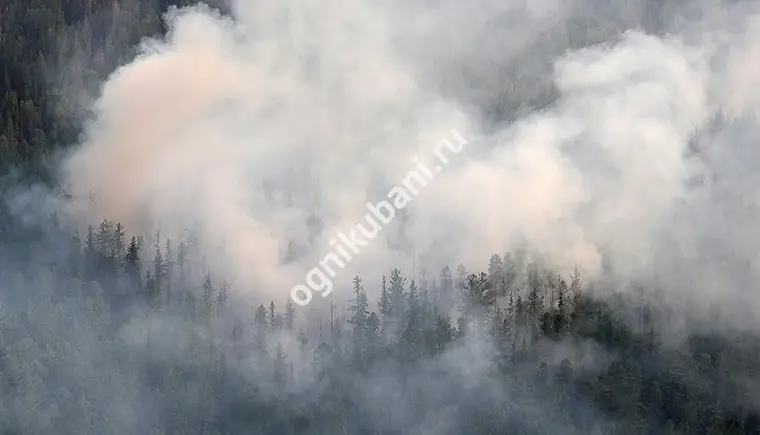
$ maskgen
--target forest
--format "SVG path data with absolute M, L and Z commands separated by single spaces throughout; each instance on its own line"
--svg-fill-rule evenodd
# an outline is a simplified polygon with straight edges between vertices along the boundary
M 198 261 L 190 240 L 174 244 L 157 236 L 153 244 L 134 238 L 126 243 L 122 226 L 105 221 L 82 238 L 69 236 L 71 251 L 40 266 L 4 268 L 2 318 L 2 426 L 5 433 L 260 433 L 264 434 L 539 433 L 758 433 L 758 413 L 751 407 L 756 391 L 744 382 L 758 372 L 759 338 L 742 332 L 730 337 L 706 333 L 690 335 L 684 344 L 673 348 L 659 332 L 655 321 L 668 313 L 628 296 L 603 301 L 587 296 L 587 286 L 579 274 L 562 277 L 527 261 L 518 254 L 492 255 L 487 271 L 475 273 L 446 267 L 435 276 L 408 277 L 396 268 L 375 283 L 354 277 L 352 304 L 337 308 L 316 327 L 302 326 L 292 301 L 271 301 L 241 313 L 222 278 L 192 276 Z M 380 300 L 369 301 L 368 286 L 379 288 Z M 455 322 L 447 313 L 452 306 L 461 313 Z M 39 241 L 41 253 L 47 251 L 49 241 Z M 487 347 L 488 360 L 483 360 L 481 347 Z
M 760 334 L 751 328 L 706 328 L 697 314 L 674 327 L 675 309 L 653 282 L 622 280 L 610 273 L 587 277 L 578 270 L 564 274 L 532 250 L 505 246 L 502 252 L 484 255 L 482 271 L 454 263 L 435 270 L 382 269 L 369 276 L 342 277 L 352 297 L 312 302 L 325 308 L 296 307 L 285 292 L 273 301 L 216 271 L 194 230 L 174 239 L 158 231 L 134 230 L 116 219 L 70 219 L 41 200 L 50 196 L 64 202 L 69 197 L 58 188 L 57 158 L 80 142 L 89 108 L 112 71 L 132 60 L 139 40 L 166 32 L 161 15 L 170 7 L 191 3 L 139 0 L 3 0 L 0 4 L 0 434 L 303 435 L 592 434 L 760 434 Z M 665 8 L 657 2 L 645 2 L 649 8 L 639 24 L 654 27 L 651 9 Z M 713 323 L 732 313 L 716 308 Z M 325 313 L 318 318 L 308 316 L 310 309 Z

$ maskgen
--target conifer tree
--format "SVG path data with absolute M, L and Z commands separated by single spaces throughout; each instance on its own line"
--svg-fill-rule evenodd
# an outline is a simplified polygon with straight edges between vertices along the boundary
M 166 238 L 165 247 L 163 257 L 163 263 L 162 267 L 164 278 L 164 284 L 166 296 L 166 301 L 168 306 L 171 306 L 172 302 L 172 295 L 174 276 L 174 270 L 175 262 L 172 244 L 170 239 Z
M 353 326 L 353 337 L 359 341 L 364 340 L 367 327 L 369 312 L 369 304 L 367 295 L 364 287 L 362 278 L 358 275 L 353 278 L 353 292 L 354 296 L 351 301 L 352 305 L 348 309 L 352 314 L 346 321 Z
M 125 265 L 124 258 L 126 253 L 125 238 L 125 233 L 123 225 L 119 222 L 117 222 L 114 227 L 112 244 L 111 259 L 112 257 L 113 266 L 115 271 L 122 271 Z
M 154 247 L 155 251 L 152 268 L 153 280 L 153 284 L 150 292 L 156 297 L 158 297 L 162 291 L 165 272 L 164 262 L 160 244 L 160 235 L 158 230 L 155 235 L 155 240 Z
M 137 239 L 134 235 L 130 241 L 124 260 L 127 275 L 130 277 L 133 286 L 141 286 L 141 271 L 140 248 Z
M 368 342 L 369 320 L 369 304 L 367 295 L 364 287 L 362 278 L 358 275 L 353 278 L 353 297 L 351 300 L 351 305 L 348 309 L 351 314 L 349 318 L 345 321 L 352 326 L 352 333 L 351 337 L 354 350 L 354 363 L 360 370 L 365 366 L 368 361 L 369 355 Z
M 207 272 L 205 276 L 203 287 L 203 292 L 202 305 L 206 316 L 210 319 L 214 317 L 214 303 L 215 299 L 214 294 L 215 293 L 213 285 L 212 277 L 210 272 Z
M 103 257 L 108 257 L 113 253 L 114 225 L 111 221 L 105 219 L 99 224 L 97 236 L 96 235 L 97 243 L 97 252 Z
M 410 281 L 406 304 L 407 308 L 406 315 L 406 323 L 404 333 L 404 339 L 409 343 L 415 345 L 421 344 L 422 322 L 422 308 L 421 301 L 417 285 L 415 280 Z
M 268 316 L 268 321 L 270 330 L 273 331 L 279 330 L 282 325 L 282 320 L 280 314 L 276 310 L 275 306 L 274 301 L 270 301 Z
M 400 269 L 393 269 L 390 276 L 389 285 L 390 300 L 391 308 L 388 316 L 395 320 L 403 318 L 405 307 L 405 287 L 406 279 L 402 274 Z
M 258 352 L 262 353 L 266 353 L 266 344 L 269 328 L 270 328 L 266 309 L 262 303 L 256 310 L 254 320 L 254 337 L 255 347 Z
M 216 301 L 220 310 L 226 307 L 226 304 L 229 297 L 229 287 L 227 283 L 226 279 L 223 279 L 220 287 L 218 296 Z
M 286 328 L 290 331 L 293 331 L 295 324 L 296 314 L 292 299 L 288 299 L 286 306 L 286 310 L 284 318 Z
M 92 225 L 89 225 L 88 227 L 84 250 L 85 270 L 85 278 L 88 280 L 94 280 L 96 277 L 96 273 L 98 269 L 99 261 L 98 262 L 99 256 L 97 248 L 96 236 Z
M 381 291 L 380 298 L 378 302 L 378 311 L 382 317 L 383 329 L 386 329 L 389 323 L 392 310 L 392 306 L 390 293 L 387 286 L 387 281 L 385 276 L 383 274 L 381 284 Z

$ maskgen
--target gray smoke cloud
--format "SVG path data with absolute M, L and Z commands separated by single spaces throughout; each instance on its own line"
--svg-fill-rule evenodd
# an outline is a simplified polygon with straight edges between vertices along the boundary
M 363 220 L 366 202 L 377 202 L 414 167 L 411 158 L 429 159 L 436 144 L 455 128 L 471 143 L 355 258 L 337 280 L 394 266 L 429 268 L 460 261 L 481 268 L 490 254 L 523 244 L 564 272 L 578 266 L 591 278 L 605 271 L 629 279 L 650 279 L 653 275 L 690 276 L 666 294 L 677 300 L 692 299 L 704 308 L 721 299 L 733 307 L 757 308 L 758 232 L 753 226 L 760 180 L 752 172 L 760 95 L 760 8 L 756 2 L 683 2 L 665 7 L 649 1 L 604 5 L 591 1 L 374 2 L 341 0 L 328 5 L 308 0 L 273 2 L 233 1 L 229 17 L 202 5 L 171 11 L 166 18 L 170 31 L 163 40 L 144 40 L 138 58 L 116 71 L 104 84 L 84 141 L 65 162 L 67 189 L 75 196 L 74 211 L 92 219 L 111 218 L 141 232 L 157 226 L 170 235 L 199 223 L 204 246 L 241 290 L 281 300 L 330 249 L 329 240 Z M 349 298 L 349 292 L 334 291 L 337 298 Z M 97 200 L 92 205 L 84 200 L 91 192 Z

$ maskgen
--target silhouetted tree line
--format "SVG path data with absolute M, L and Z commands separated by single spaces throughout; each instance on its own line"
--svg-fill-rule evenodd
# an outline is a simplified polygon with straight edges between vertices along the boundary
M 494 434 L 499 433 L 737 434 L 760 433 L 753 383 L 760 368 L 760 338 L 749 334 L 725 335 L 692 334 L 681 346 L 667 345 L 654 320 L 661 308 L 631 292 L 603 300 L 593 297 L 577 272 L 565 278 L 517 254 L 492 255 L 487 271 L 474 273 L 446 267 L 436 276 L 408 276 L 394 268 L 375 285 L 354 277 L 352 302 L 343 308 L 330 303 L 330 314 L 317 329 L 297 316 L 313 307 L 295 309 L 292 302 L 270 301 L 248 311 L 234 310 L 229 283 L 206 269 L 192 234 L 177 244 L 156 234 L 152 238 L 126 236 L 122 224 L 106 221 L 70 238 L 67 252 L 54 255 L 36 254 L 27 268 L 4 267 L 0 276 L 2 302 L 0 315 L 0 434 L 58 433 L 273 434 L 419 434 L 432 417 L 447 423 L 430 433 Z M 392 397 L 404 397 L 418 409 L 408 413 L 368 406 L 366 396 L 379 387 Z M 58 240 L 40 244 L 40 252 L 60 251 Z M 472 345 L 488 349 L 466 355 Z

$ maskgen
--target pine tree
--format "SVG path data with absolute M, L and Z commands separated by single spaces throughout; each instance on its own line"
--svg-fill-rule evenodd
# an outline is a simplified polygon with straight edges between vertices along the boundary
M 478 295 L 479 299 L 478 302 L 482 307 L 487 308 L 491 308 L 495 304 L 496 300 L 496 294 L 493 282 L 489 279 L 487 273 L 482 272 L 478 274 L 478 287 L 479 291 Z
M 455 285 L 451 269 L 447 265 L 441 270 L 440 277 L 440 286 L 438 291 L 437 298 L 442 307 L 447 310 L 451 308 L 454 301 L 454 293 Z
M 526 326 L 527 322 L 524 303 L 521 295 L 518 295 L 515 305 L 515 324 L 518 326 Z
M 369 359 L 368 339 L 369 316 L 369 304 L 367 295 L 364 287 L 362 278 L 357 275 L 353 279 L 353 292 L 354 296 L 351 301 L 352 305 L 348 309 L 351 315 L 347 320 L 348 324 L 352 325 L 352 340 L 354 352 L 354 363 L 359 370 L 363 370 Z
M 488 276 L 489 280 L 493 283 L 497 283 L 501 282 L 504 277 L 504 262 L 499 254 L 494 254 L 489 258 L 488 272 Z
M 154 298 L 156 298 L 160 295 L 163 285 L 163 280 L 165 273 L 163 257 L 161 252 L 159 232 L 157 230 L 155 237 L 155 243 L 154 245 L 155 251 L 152 270 L 153 276 L 153 282 L 151 288 L 151 292 Z
M 99 226 L 96 238 L 97 240 L 97 252 L 103 257 L 108 257 L 113 253 L 114 226 L 112 222 L 106 219 L 101 222 Z
M 462 290 L 463 302 L 463 315 L 471 318 L 480 316 L 486 313 L 488 309 L 495 303 L 496 297 L 493 287 L 485 272 L 477 274 L 470 274 L 467 278 Z
M 437 313 L 438 307 L 437 303 L 431 299 L 431 294 L 429 290 L 424 287 L 420 286 L 420 294 L 419 298 L 420 310 L 420 327 L 426 331 L 432 331 L 432 326 L 434 325 L 435 317 Z
M 220 310 L 226 307 L 226 303 L 229 297 L 229 288 L 226 279 L 223 279 L 216 301 Z
M 404 340 L 413 345 L 417 345 L 421 343 L 422 323 L 422 307 L 417 285 L 414 279 L 412 280 L 409 286 L 409 291 L 407 297 L 407 304 L 406 322 L 404 334 Z
M 557 290 L 557 307 L 554 313 L 553 320 L 553 332 L 560 335 L 563 331 L 567 322 L 567 300 L 566 302 L 568 287 L 565 281 L 562 278 L 559 282 Z
M 211 273 L 207 272 L 205 276 L 203 287 L 203 292 L 202 305 L 206 316 L 209 320 L 214 317 L 214 300 L 215 302 L 214 294 L 214 290 L 212 278 Z
M 456 269 L 456 278 L 454 281 L 454 285 L 455 289 L 461 292 L 466 284 L 469 273 L 464 265 L 460 263 Z
M 528 321 L 534 334 L 538 331 L 540 316 L 543 311 L 544 305 L 543 297 L 541 292 L 542 288 L 542 282 L 537 270 L 533 269 L 529 273 L 528 283 L 529 287 L 529 292 L 525 307 Z
M 378 302 L 378 309 L 383 319 L 384 330 L 389 323 L 392 309 L 391 297 L 388 289 L 385 275 L 383 275 L 381 285 L 381 293 L 380 298 Z
M 511 253 L 508 253 L 503 256 L 504 281 L 506 285 L 508 293 L 509 292 L 513 291 L 517 280 L 517 264 Z
M 580 294 L 582 283 L 581 275 L 579 271 L 577 266 L 576 266 L 571 276 L 570 291 L 573 297 Z
M 400 269 L 392 269 L 389 282 L 390 287 L 389 291 L 391 308 L 388 316 L 394 320 L 403 318 L 405 305 L 405 287 L 406 279 L 401 273 Z
M 186 277 L 185 268 L 187 260 L 187 256 L 188 250 L 187 245 L 184 241 L 180 243 L 178 248 L 177 263 L 179 270 L 179 279 L 180 285 L 183 289 L 186 285 Z
M 434 340 L 433 348 L 438 351 L 442 351 L 449 342 L 451 342 L 455 335 L 455 331 L 451 325 L 450 320 L 446 315 L 438 314 L 435 319 Z
M 269 329 L 269 322 L 267 318 L 267 311 L 263 304 L 257 308 L 254 319 L 254 337 L 255 347 L 258 352 L 262 353 L 266 353 L 266 340 Z
M 132 284 L 135 286 L 142 286 L 141 275 L 141 271 L 140 250 L 138 242 L 135 236 L 133 236 L 130 241 L 124 261 L 127 275 L 131 278 Z
M 293 331 L 295 323 L 296 314 L 292 299 L 288 299 L 286 306 L 285 319 L 285 326 L 289 331 Z
M 353 326 L 353 337 L 360 342 L 365 338 L 369 313 L 369 307 L 368 298 L 364 287 L 362 278 L 358 275 L 353 278 L 353 292 L 354 296 L 352 300 L 352 306 L 349 307 L 349 311 L 354 314 L 346 321 Z
M 126 252 L 124 227 L 119 221 L 115 225 L 113 233 L 112 248 L 111 256 L 113 264 L 114 270 L 118 271 L 122 271 L 125 265 L 124 258 Z
M 163 260 L 164 286 L 165 288 L 167 305 L 171 307 L 172 301 L 172 291 L 174 276 L 174 267 L 175 263 L 171 240 L 167 238 L 164 251 Z
M 95 280 L 99 261 L 98 260 L 99 257 L 96 244 L 96 238 L 93 227 L 91 224 L 88 228 L 87 235 L 85 241 L 84 255 L 85 265 L 85 276 L 87 280 Z
M 273 331 L 280 329 L 282 323 L 280 315 L 277 313 L 275 305 L 273 301 L 270 301 L 268 317 L 268 321 L 270 330 Z
M 151 270 L 147 270 L 145 278 L 146 286 L 146 296 L 149 302 L 151 307 L 156 308 L 158 307 L 158 299 L 159 289 L 157 279 L 152 275 Z

